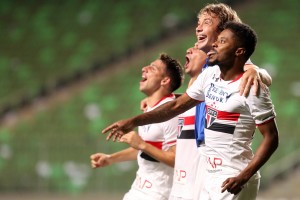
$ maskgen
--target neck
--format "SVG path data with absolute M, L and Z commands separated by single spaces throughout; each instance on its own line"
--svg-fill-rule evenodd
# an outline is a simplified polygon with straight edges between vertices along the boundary
M 167 96 L 171 95 L 171 93 L 166 91 L 162 92 L 163 91 L 156 91 L 158 92 L 154 92 L 153 94 L 147 96 L 147 103 L 148 107 L 152 107 L 156 105 L 161 99 Z
M 202 72 L 197 72 L 199 73 L 189 74 L 187 74 L 191 77 L 190 78 L 188 85 L 188 89 L 190 87 L 200 74 Z
M 191 77 L 189 82 L 188 87 L 189 88 L 197 78 L 199 76 L 194 76 L 192 77 Z
M 225 63 L 219 64 L 219 65 L 221 72 L 221 78 L 226 81 L 233 80 L 237 78 L 240 74 L 244 72 L 243 68 L 246 62 L 238 60 L 235 60 L 231 63 Z

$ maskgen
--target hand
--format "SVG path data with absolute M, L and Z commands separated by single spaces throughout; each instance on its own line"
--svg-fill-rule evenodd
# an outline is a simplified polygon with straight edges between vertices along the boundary
M 104 167 L 112 164 L 112 162 L 110 160 L 110 156 L 106 154 L 100 153 L 95 153 L 97 154 L 93 154 L 90 156 L 91 162 L 91 167 L 93 168 Z
M 221 187 L 222 187 L 222 191 L 221 191 L 222 193 L 227 190 L 228 192 L 233 194 L 235 195 L 239 193 L 244 187 L 244 184 L 247 182 L 243 179 L 241 177 L 240 179 L 238 175 L 237 177 L 235 177 L 227 178 L 223 183 Z
M 122 136 L 119 141 L 122 142 L 129 144 L 132 148 L 139 150 L 142 150 L 144 147 L 146 143 L 135 131 L 132 131 L 127 134 Z
M 260 87 L 264 89 L 266 86 L 261 80 L 257 67 L 253 65 L 253 67 L 248 67 L 244 74 L 243 74 L 239 88 L 240 90 L 240 95 L 242 95 L 246 97 L 249 95 L 250 90 L 253 84 L 253 91 L 254 95 L 258 96 L 259 94 Z
M 147 108 L 147 98 L 143 99 L 140 103 L 140 109 L 144 112 L 146 112 Z
M 110 140 L 110 138 L 114 137 L 113 140 L 114 141 L 116 141 L 116 139 L 120 139 L 122 136 L 123 135 L 127 133 L 132 130 L 135 126 L 133 124 L 131 119 L 126 119 L 128 120 L 121 120 L 112 124 L 105 128 L 102 132 L 104 134 L 110 131 L 109 135 L 107 136 L 106 140 Z

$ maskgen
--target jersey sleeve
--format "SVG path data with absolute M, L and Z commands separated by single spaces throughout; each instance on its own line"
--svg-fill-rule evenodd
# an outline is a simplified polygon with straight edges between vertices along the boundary
M 213 66 L 215 67 L 209 67 L 201 73 L 190 87 L 186 90 L 187 95 L 196 100 L 200 101 L 204 101 L 205 99 L 204 89 L 205 89 L 207 82 L 208 84 L 208 79 L 210 79 L 213 75 L 217 66 Z
M 248 105 L 252 116 L 255 122 L 258 126 L 263 124 L 275 118 L 276 114 L 275 111 L 274 106 L 270 97 L 270 93 L 268 88 L 263 88 L 265 89 L 260 88 L 260 91 L 259 96 L 255 96 L 253 93 L 253 89 L 252 88 L 249 95 L 246 99 L 246 101 Z

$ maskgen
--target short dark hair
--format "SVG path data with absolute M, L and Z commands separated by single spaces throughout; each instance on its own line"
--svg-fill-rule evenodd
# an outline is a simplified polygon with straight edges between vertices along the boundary
M 255 31 L 248 25 L 243 23 L 233 22 L 227 22 L 224 26 L 225 29 L 228 29 L 233 32 L 238 42 L 238 45 L 245 48 L 246 49 L 245 58 L 248 59 L 253 53 L 255 49 L 257 41 L 257 35 Z
M 166 66 L 166 72 L 167 76 L 169 76 L 171 80 L 170 87 L 170 92 L 173 92 L 178 89 L 181 85 L 184 77 L 183 68 L 179 61 L 170 57 L 170 56 L 165 53 L 161 53 L 159 58 Z

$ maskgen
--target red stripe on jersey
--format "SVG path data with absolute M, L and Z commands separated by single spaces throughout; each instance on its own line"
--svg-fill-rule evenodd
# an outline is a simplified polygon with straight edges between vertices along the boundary
M 234 113 L 222 111 L 216 111 L 218 112 L 217 119 L 224 120 L 234 121 L 238 121 L 239 117 L 240 117 L 240 113 Z
M 167 143 L 169 146 L 174 145 L 176 144 L 176 140 L 171 141 L 167 142 Z
M 239 75 L 237 75 L 239 76 L 235 78 L 235 79 L 228 83 L 229 84 L 230 84 L 238 80 L 243 76 L 244 72 L 242 73 Z
M 195 123 L 195 116 L 188 116 L 186 117 L 179 117 L 179 119 L 183 119 L 184 121 L 184 125 L 194 125 Z
M 256 126 L 260 126 L 268 123 L 274 120 L 275 117 L 272 118 L 260 124 L 256 124 Z
M 234 121 L 238 121 L 239 117 L 240 117 L 240 113 L 236 113 L 223 111 L 218 110 L 213 108 L 209 106 L 206 106 L 206 112 L 207 112 L 209 116 L 210 114 L 208 113 L 212 113 L 214 115 L 211 117 L 216 117 L 218 119 L 223 120 Z
M 162 101 L 167 98 L 175 98 L 175 95 L 172 93 L 168 95 L 159 100 L 157 103 L 152 106 L 153 107 L 154 107 L 160 103 Z
M 157 147 L 157 148 L 162 150 L 162 144 L 164 143 L 160 142 L 148 141 L 144 141 L 147 143 L 152 145 L 153 146 Z

